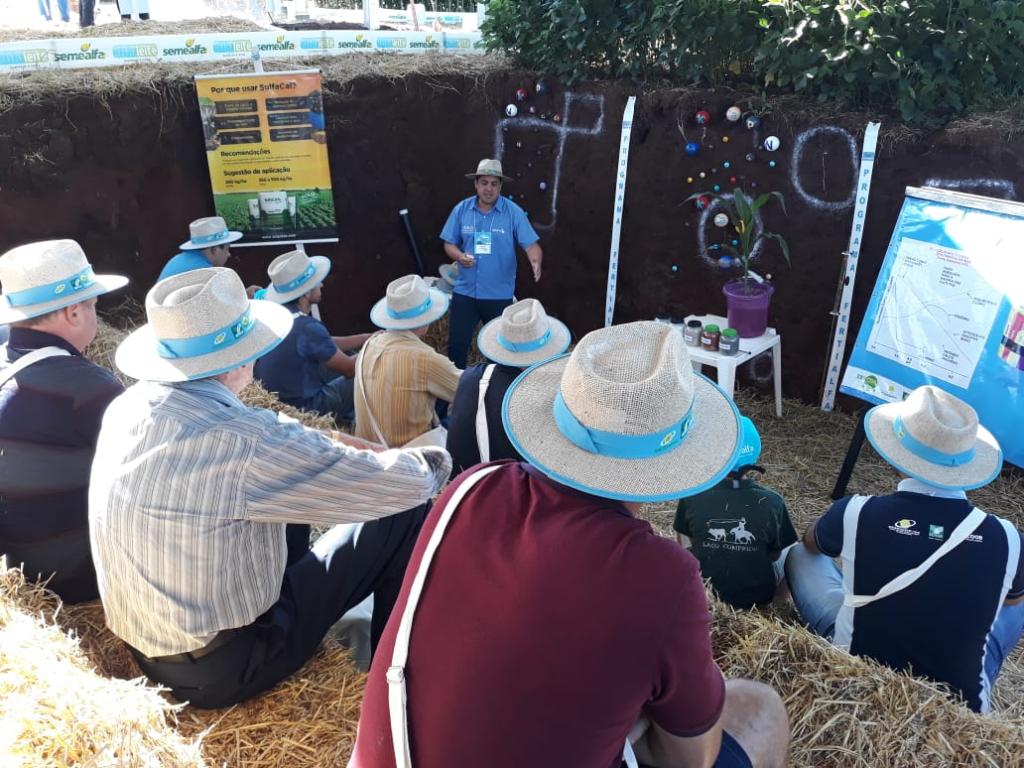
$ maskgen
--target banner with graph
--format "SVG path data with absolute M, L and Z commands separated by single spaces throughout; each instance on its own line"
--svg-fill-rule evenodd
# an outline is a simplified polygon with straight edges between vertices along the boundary
M 970 403 L 976 410 L 982 423 L 998 438 L 1008 462 L 1024 467 L 1024 431 L 1020 428 L 1024 405 L 1024 227 L 1024 204 L 931 188 L 909 188 L 843 379 L 840 391 L 876 404 L 901 400 L 920 384 L 934 384 Z
M 257 74 L 196 76 L 196 87 L 216 213 L 225 219 L 230 229 L 242 231 L 244 236 L 236 245 L 273 245 L 303 242 L 332 242 L 338 239 L 328 159 L 324 109 L 319 69 Z

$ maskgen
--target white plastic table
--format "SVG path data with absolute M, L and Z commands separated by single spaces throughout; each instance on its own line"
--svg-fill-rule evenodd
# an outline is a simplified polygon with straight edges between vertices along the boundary
M 767 328 L 763 335 L 755 338 L 741 338 L 738 352 L 731 356 L 691 346 L 687 347 L 694 370 L 700 373 L 702 365 L 715 366 L 717 373 L 717 382 L 730 398 L 733 398 L 735 385 L 735 373 L 738 366 L 748 362 L 761 353 L 770 350 L 773 362 L 773 378 L 776 416 L 782 417 L 781 348 L 781 337 L 774 328 Z M 721 328 L 727 327 L 726 318 L 715 315 L 688 315 L 683 323 L 693 320 L 701 320 L 702 326 L 715 323 Z

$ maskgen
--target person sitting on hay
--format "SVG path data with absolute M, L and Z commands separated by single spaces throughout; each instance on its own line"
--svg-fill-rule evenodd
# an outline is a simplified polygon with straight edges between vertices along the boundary
M 292 329 L 284 341 L 256 362 L 254 375 L 268 390 L 276 393 L 282 402 L 307 411 L 333 415 L 337 424 L 351 424 L 354 419 L 354 388 L 355 358 L 345 352 L 357 349 L 370 338 L 370 333 L 333 338 L 324 324 L 310 315 L 311 307 L 319 303 L 322 297 L 321 285 L 332 267 L 329 259 L 322 256 L 307 256 L 304 251 L 294 250 L 275 258 L 267 268 L 271 283 L 263 292 L 261 298 L 280 304 L 290 311 L 294 320 Z M 337 374 L 325 383 L 321 367 Z
M 336 433 L 334 439 L 271 411 L 246 407 L 236 395 L 252 378 L 253 361 L 282 342 L 293 324 L 288 309 L 268 301 L 250 301 L 237 274 L 228 269 L 210 268 L 177 275 L 157 284 L 146 297 L 147 324 L 129 335 L 116 350 L 116 366 L 139 381 L 111 404 L 104 420 L 90 482 L 89 519 L 99 587 L 108 627 L 128 645 L 146 676 L 170 689 L 175 698 L 205 708 L 227 706 L 252 697 L 298 670 L 314 653 L 325 633 L 348 609 L 374 594 L 371 643 L 377 640 L 393 604 L 428 501 L 448 479 L 451 458 L 441 449 L 377 452 L 359 449 L 363 443 Z M 335 524 L 308 550 L 308 540 L 287 539 L 287 524 Z
M 451 408 L 448 427 L 447 448 L 453 459 L 453 473 L 458 473 L 476 464 L 501 459 L 522 459 L 505 433 L 501 418 L 501 408 L 505 392 L 523 370 L 536 363 L 564 353 L 571 342 L 571 333 L 565 324 L 547 315 L 541 303 L 535 299 L 525 299 L 506 308 L 500 317 L 487 323 L 478 334 L 477 345 L 481 353 L 492 362 L 471 366 L 462 375 Z
M 123 387 L 109 371 L 88 361 L 82 353 L 97 335 L 96 297 L 127 285 L 127 277 L 94 274 L 81 245 L 72 240 L 54 240 L 22 245 L 0 256 L 0 323 L 11 323 L 9 342 L 0 351 L 0 554 L 5 554 L 11 567 L 21 566 L 27 579 L 40 578 L 67 603 L 95 600 L 98 594 L 88 531 L 88 489 L 90 468 L 104 412 Z
M 725 681 L 711 654 L 709 605 L 695 558 L 636 517 L 642 503 L 676 499 L 712 486 L 726 474 L 738 452 L 739 415 L 730 399 L 712 382 L 694 373 L 681 335 L 661 323 L 640 322 L 596 330 L 583 338 L 572 353 L 534 365 L 513 382 L 503 401 L 503 422 L 512 443 L 527 462 L 498 461 L 461 474 L 440 497 L 427 519 L 369 675 L 351 768 L 479 766 L 613 766 L 622 758 L 652 766 L 784 766 L 788 761 L 788 724 L 784 704 L 772 688 L 747 680 Z
M 736 608 L 745 609 L 770 603 L 776 595 L 784 578 L 782 553 L 798 540 L 784 501 L 778 493 L 744 476 L 750 471 L 764 471 L 756 465 L 761 449 L 761 440 L 753 421 L 742 416 L 740 455 L 728 477 L 705 492 L 679 501 L 674 523 L 678 535 L 698 559 L 703 577 L 710 580 L 712 586 L 723 601 Z
M 213 267 L 224 267 L 231 256 L 230 244 L 244 237 L 241 232 L 228 230 L 225 220 L 220 216 L 197 219 L 190 224 L 190 239 L 179 246 L 181 252 L 170 259 L 164 267 L 158 278 L 158 282 L 175 275 L 192 270 Z
M 356 436 L 390 446 L 401 446 L 411 441 L 420 439 L 444 446 L 443 428 L 437 426 L 436 404 L 439 399 L 447 403 L 453 399 L 462 372 L 446 357 L 438 353 L 423 341 L 432 323 L 443 317 L 448 310 L 449 299 L 442 291 L 429 287 L 419 275 L 408 275 L 393 281 L 387 286 L 386 295 L 371 308 L 370 321 L 384 331 L 372 335 L 358 355 L 355 380 Z
M 1021 535 L 1011 523 L 972 506 L 963 492 L 991 483 L 1002 467 L 1002 452 L 994 436 L 982 426 L 972 407 L 936 386 L 917 388 L 905 401 L 877 406 L 867 412 L 864 426 L 869 441 L 883 459 L 905 476 L 894 494 L 882 496 L 852 496 L 840 500 L 806 530 L 802 545 L 791 549 L 785 568 L 796 608 L 811 630 L 854 654 L 871 657 L 888 666 L 948 684 L 973 711 L 989 711 L 991 691 L 1004 659 L 1014 650 L 1024 630 L 1024 564 L 1021 554 Z M 841 556 L 842 570 L 831 560 Z

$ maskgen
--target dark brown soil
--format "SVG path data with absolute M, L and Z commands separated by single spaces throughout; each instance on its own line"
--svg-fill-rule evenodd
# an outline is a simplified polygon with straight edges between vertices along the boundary
M 341 243 L 310 249 L 331 257 L 335 268 L 325 287 L 324 318 L 340 334 L 368 329 L 368 310 L 390 280 L 415 269 L 397 211 L 408 207 L 424 255 L 432 271 L 445 260 L 437 236 L 453 204 L 473 191 L 463 175 L 494 151 L 496 127 L 519 86 L 531 91 L 522 113 L 531 105 L 550 119 L 536 125 L 519 118 L 506 125 L 504 163 L 514 181 L 505 187 L 539 224 L 545 256 L 543 280 L 534 286 L 522 259 L 517 295 L 538 297 L 580 335 L 602 324 L 620 124 L 627 95 L 638 94 L 624 216 L 616 322 L 653 317 L 662 313 L 725 312 L 721 286 L 729 276 L 697 253 L 698 212 L 684 198 L 714 184 L 777 191 L 784 194 L 788 216 L 772 205 L 765 210 L 764 225 L 788 238 L 793 267 L 786 266 L 774 244 L 766 247 L 756 269 L 777 279 L 770 319 L 783 336 L 786 393 L 814 401 L 819 392 L 837 283 L 850 232 L 852 207 L 829 211 L 827 204 L 848 198 L 857 167 L 839 130 L 807 137 L 796 173 L 792 168 L 794 143 L 803 132 L 823 126 L 843 127 L 855 141 L 858 160 L 865 116 L 845 115 L 823 119 L 819 108 L 794 102 L 766 116 L 759 136 L 778 135 L 782 149 L 772 153 L 754 149 L 755 134 L 723 117 L 735 98 L 720 92 L 640 90 L 622 82 L 575 88 L 597 99 L 564 110 L 565 91 L 555 83 L 538 97 L 534 78 L 523 72 L 493 71 L 486 76 L 409 74 L 399 79 L 372 75 L 325 87 L 330 153 Z M 14 106 L 0 116 L 0 249 L 32 239 L 69 236 L 81 241 L 99 269 L 124 271 L 132 277 L 131 289 L 140 299 L 186 234 L 189 220 L 212 212 L 199 114 L 190 82 L 173 80 L 111 98 L 59 97 Z M 994 128 L 915 134 L 888 128 L 875 170 L 853 315 L 863 312 L 907 187 L 930 179 L 979 180 L 964 191 L 1007 196 L 987 185 L 1002 179 L 1024 190 L 1024 140 Z M 239 270 L 246 282 L 265 281 L 265 267 L 282 248 L 237 249 Z M 555 220 L 550 214 L 561 125 L 570 128 L 563 147 Z M 691 116 L 702 107 L 714 117 L 704 137 Z M 684 155 L 685 140 L 704 143 L 696 158 Z M 793 177 L 819 203 L 811 205 L 794 191 Z M 721 241 L 723 231 L 707 226 L 708 242 Z M 598 123 L 603 99 L 603 128 L 590 134 Z M 757 365 L 754 372 L 763 377 L 770 366 Z

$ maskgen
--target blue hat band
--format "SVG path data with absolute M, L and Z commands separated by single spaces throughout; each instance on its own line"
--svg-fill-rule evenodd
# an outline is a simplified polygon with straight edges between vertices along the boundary
M 512 342 L 499 333 L 497 336 L 497 340 L 500 345 L 508 351 L 519 353 L 531 352 L 539 349 L 543 347 L 550 341 L 551 335 L 550 327 L 545 334 L 539 338 L 531 341 L 523 342 Z
M 394 319 L 406 319 L 420 315 L 426 312 L 432 306 L 432 298 L 428 295 L 427 299 L 421 304 L 410 309 L 398 311 L 393 310 L 389 307 L 386 308 L 387 315 Z
M 195 236 L 191 237 L 191 242 L 196 245 L 203 245 L 220 241 L 230 236 L 230 232 L 227 228 L 217 233 L 209 235 Z
M 678 446 L 686 436 L 692 423 L 692 407 L 677 424 L 654 433 L 639 435 L 629 435 L 598 430 L 585 426 L 572 414 L 559 391 L 555 397 L 553 408 L 554 419 L 561 434 L 580 448 L 594 454 L 615 458 L 630 459 L 641 459 L 654 457 L 672 450 Z
M 10 307 L 26 306 L 50 302 L 84 290 L 95 283 L 95 277 L 91 266 L 76 275 L 67 279 L 19 291 L 8 293 L 4 295 Z
M 903 423 L 901 417 L 897 416 L 893 423 L 893 431 L 902 446 L 915 455 L 931 463 L 942 466 L 955 467 L 963 465 L 971 461 L 975 456 L 975 451 L 973 447 L 965 451 L 954 454 L 943 452 L 922 443 L 910 435 Z
M 231 347 L 245 337 L 255 325 L 249 306 L 244 313 L 231 324 L 204 336 L 181 339 L 166 339 L 158 341 L 158 353 L 160 357 L 170 359 L 193 358 L 202 356 Z
M 300 287 L 314 275 L 315 271 L 315 265 L 311 263 L 301 275 L 285 284 L 280 284 L 274 283 L 274 288 L 277 293 L 285 293 L 290 292 Z

